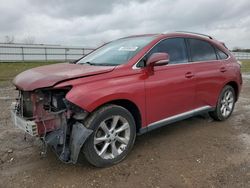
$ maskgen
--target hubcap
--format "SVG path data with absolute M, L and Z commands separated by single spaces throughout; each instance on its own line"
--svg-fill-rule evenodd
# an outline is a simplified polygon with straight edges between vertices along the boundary
M 234 103 L 234 96 L 232 92 L 232 91 L 229 90 L 225 92 L 222 98 L 221 102 L 221 106 L 220 110 L 222 115 L 224 116 L 222 117 L 228 117 L 232 111 Z
M 130 127 L 128 121 L 124 118 L 121 116 L 117 115 L 106 119 L 100 123 L 99 127 L 98 128 L 95 133 L 94 140 L 94 147 L 96 152 L 101 158 L 106 159 L 113 159 L 120 155 L 126 148 L 130 139 Z

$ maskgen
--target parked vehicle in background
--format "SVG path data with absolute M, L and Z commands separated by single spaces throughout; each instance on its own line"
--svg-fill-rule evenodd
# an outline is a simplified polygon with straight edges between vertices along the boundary
M 136 136 L 168 124 L 200 114 L 208 112 L 215 120 L 222 121 L 230 117 L 240 93 L 242 82 L 240 67 L 235 58 L 223 44 L 209 36 L 194 33 L 182 32 L 175 33 L 142 35 L 126 37 L 108 43 L 79 60 L 74 64 L 65 63 L 45 66 L 28 70 L 18 75 L 13 82 L 19 92 L 19 97 L 13 105 L 12 115 L 15 125 L 32 135 L 40 137 L 46 145 L 50 145 L 62 161 L 76 164 L 80 150 L 84 153 L 87 160 L 92 164 L 98 167 L 106 167 L 117 163 L 124 159 L 133 147 Z

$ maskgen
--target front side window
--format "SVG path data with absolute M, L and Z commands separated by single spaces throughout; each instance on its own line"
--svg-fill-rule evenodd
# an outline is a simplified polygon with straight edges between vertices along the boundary
M 190 48 L 191 58 L 192 61 L 202 61 L 217 60 L 216 54 L 214 49 L 212 45 L 207 42 L 202 40 L 196 39 L 188 39 Z
M 168 53 L 170 60 L 169 64 L 175 64 L 184 63 L 188 62 L 188 58 L 186 49 L 185 40 L 182 38 L 173 38 L 169 39 L 166 39 L 160 42 L 148 52 L 148 53 L 138 64 L 139 67 L 142 67 L 146 65 L 146 62 L 149 57 L 154 53 L 162 52 L 164 53 Z
M 155 37 L 156 36 L 145 36 L 141 37 L 135 37 L 119 39 L 111 42 L 107 44 L 86 56 L 77 62 L 77 64 L 83 64 L 85 63 L 93 65 L 107 65 L 114 66 L 126 63 L 127 62 L 133 57 L 144 47 L 152 41 Z

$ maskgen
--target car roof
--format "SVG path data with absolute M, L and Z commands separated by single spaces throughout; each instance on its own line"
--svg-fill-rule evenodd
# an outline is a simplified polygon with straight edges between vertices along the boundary
M 125 37 L 123 38 L 128 38 L 145 37 L 149 37 L 156 36 L 156 38 L 160 38 L 177 37 L 187 37 L 191 38 L 190 37 L 206 39 L 214 39 L 210 36 L 205 34 L 203 34 L 192 32 L 181 31 L 177 31 L 175 32 L 163 33 L 147 34 L 133 35 Z
M 158 40 L 164 39 L 167 38 L 181 37 L 184 38 L 193 38 L 203 40 L 205 40 L 214 44 L 218 46 L 222 49 L 225 49 L 226 47 L 224 43 L 219 41 L 208 35 L 199 33 L 192 32 L 186 31 L 174 31 L 176 32 L 163 33 L 147 34 L 133 35 L 121 38 L 122 39 L 128 38 L 145 37 L 151 37 L 155 36 L 155 39 Z

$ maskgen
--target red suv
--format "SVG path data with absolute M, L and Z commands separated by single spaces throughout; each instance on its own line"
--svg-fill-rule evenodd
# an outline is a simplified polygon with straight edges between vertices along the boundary
M 209 36 L 195 33 L 181 32 L 174 33 L 132 36 L 119 39 L 103 45 L 88 55 L 73 63 L 63 63 L 39 67 L 28 70 L 18 75 L 14 80 L 14 84 L 19 91 L 17 102 L 12 104 L 12 118 L 15 125 L 30 134 L 41 138 L 46 146 L 51 146 L 61 160 L 70 163 L 76 163 L 81 150 L 89 162 L 98 167 L 104 167 L 121 162 L 133 147 L 136 136 L 162 126 L 203 113 L 209 113 L 214 120 L 222 121 L 228 118 L 232 113 L 241 89 L 242 81 L 240 67 L 235 58 L 223 44 Z

